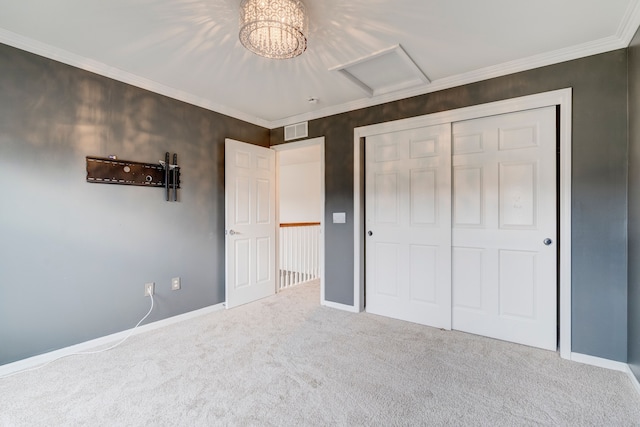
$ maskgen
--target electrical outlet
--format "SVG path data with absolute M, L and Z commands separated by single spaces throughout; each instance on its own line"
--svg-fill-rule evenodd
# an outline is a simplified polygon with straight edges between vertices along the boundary
M 175 291 L 181 289 L 181 281 L 180 277 L 174 277 L 176 278 L 172 278 L 171 285 L 171 289 Z
M 146 283 L 144 289 L 144 295 L 145 297 L 150 296 L 154 294 L 154 290 L 155 286 L 154 282 L 150 282 L 152 283 Z

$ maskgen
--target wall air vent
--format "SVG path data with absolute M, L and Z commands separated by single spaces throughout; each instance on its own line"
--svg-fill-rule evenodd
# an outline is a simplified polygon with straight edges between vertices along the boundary
M 370 97 L 429 84 L 430 80 L 408 55 L 400 44 L 379 51 L 346 64 L 331 68 L 330 71 L 337 71 L 361 89 Z
M 308 121 L 299 123 L 287 126 L 284 129 L 284 140 L 287 141 L 302 138 L 308 137 Z

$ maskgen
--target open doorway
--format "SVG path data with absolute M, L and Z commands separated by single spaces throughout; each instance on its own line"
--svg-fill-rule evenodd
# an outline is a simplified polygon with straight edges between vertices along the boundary
M 277 287 L 278 291 L 311 281 L 320 279 L 322 297 L 324 294 L 324 286 L 321 279 L 324 271 L 324 236 L 322 223 L 324 215 L 324 137 L 273 146 L 277 153 L 278 235 L 278 270 Z

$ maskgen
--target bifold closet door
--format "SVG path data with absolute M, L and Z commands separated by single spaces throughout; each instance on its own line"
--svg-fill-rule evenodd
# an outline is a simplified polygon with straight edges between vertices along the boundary
M 451 125 L 444 124 L 367 137 L 365 145 L 366 173 L 366 310 L 372 313 L 447 329 L 451 328 Z
M 453 329 L 552 350 L 557 347 L 557 273 L 556 144 L 556 107 L 545 108 L 453 123 L 452 192 L 452 259 Z

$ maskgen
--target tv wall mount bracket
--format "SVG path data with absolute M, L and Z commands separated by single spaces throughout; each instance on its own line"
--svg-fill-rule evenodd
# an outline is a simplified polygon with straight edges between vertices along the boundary
M 114 155 L 106 158 L 86 156 L 87 183 L 97 183 L 140 186 L 149 187 L 160 187 L 165 189 L 165 201 L 178 201 L 177 191 L 180 187 L 180 168 L 177 163 L 177 154 L 174 153 L 170 162 L 170 152 L 166 152 L 164 161 L 161 160 L 157 163 L 146 163 L 122 160 L 118 160 Z

